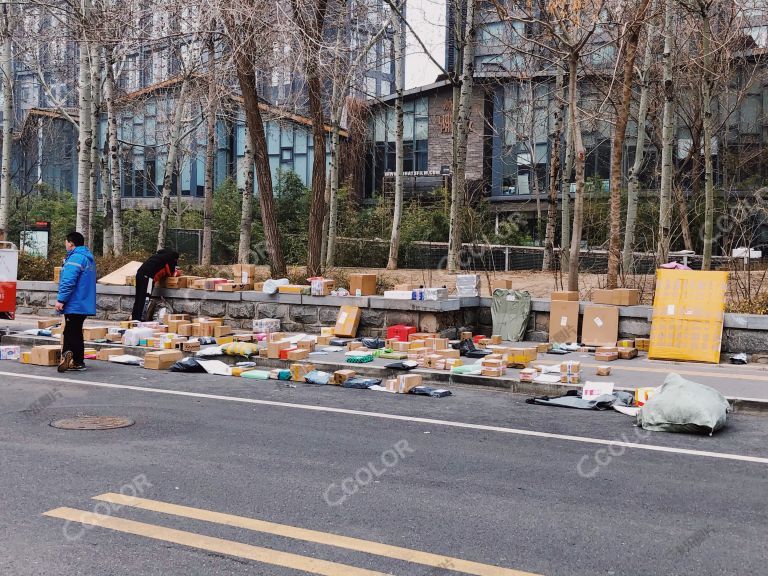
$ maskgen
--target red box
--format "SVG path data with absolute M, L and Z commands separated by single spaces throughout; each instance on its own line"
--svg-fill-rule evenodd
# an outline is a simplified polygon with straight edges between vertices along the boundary
M 394 325 L 387 328 L 387 339 L 396 339 L 402 342 L 409 342 L 409 335 L 416 333 L 416 328 L 412 326 L 404 325 Z
M 488 338 L 487 336 L 483 335 L 475 335 L 473 338 L 474 343 L 476 344 L 485 339 Z
M 14 313 L 16 309 L 16 281 L 10 282 L 0 282 L 0 312 L 7 312 Z
M 287 348 L 279 351 L 279 358 L 283 360 L 288 360 L 288 353 L 291 351 L 298 350 L 298 347 L 292 346 L 294 347 Z

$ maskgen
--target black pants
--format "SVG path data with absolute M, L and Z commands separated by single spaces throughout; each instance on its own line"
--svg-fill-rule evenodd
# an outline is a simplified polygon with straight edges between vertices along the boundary
M 83 327 L 86 316 L 81 314 L 65 314 L 65 325 L 63 335 L 62 350 L 65 352 L 70 350 L 73 354 L 73 360 L 76 365 L 84 365 L 84 350 Z
M 144 310 L 146 302 L 146 298 L 148 293 L 148 284 L 150 279 L 148 276 L 136 274 L 136 286 L 135 299 L 132 312 L 132 319 L 138 321 L 143 321 Z

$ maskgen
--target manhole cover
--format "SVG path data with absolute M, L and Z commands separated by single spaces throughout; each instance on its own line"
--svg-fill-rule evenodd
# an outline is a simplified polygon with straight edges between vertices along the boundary
M 127 418 L 107 416 L 78 416 L 80 417 L 69 418 L 52 421 L 50 425 L 56 428 L 70 430 L 101 430 L 121 428 L 132 426 L 136 421 Z

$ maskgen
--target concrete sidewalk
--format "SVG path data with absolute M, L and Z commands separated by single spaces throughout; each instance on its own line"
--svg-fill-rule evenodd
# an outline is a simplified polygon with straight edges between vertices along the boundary
M 633 391 L 637 387 L 660 386 L 668 374 L 674 372 L 686 378 L 716 389 L 733 402 L 736 409 L 768 410 L 768 364 L 733 365 L 725 363 L 711 364 L 675 361 L 649 360 L 643 351 L 636 359 L 603 363 L 596 361 L 593 353 L 573 352 L 566 355 L 540 353 L 535 364 L 554 365 L 566 360 L 579 360 L 582 364 L 582 382 L 589 380 L 614 382 L 617 389 Z M 506 370 L 505 377 L 495 378 L 473 375 L 459 375 L 444 371 L 423 368 L 413 371 L 422 375 L 426 384 L 442 387 L 459 386 L 481 386 L 508 389 L 513 392 L 530 395 L 558 395 L 579 386 L 562 384 L 521 383 L 519 379 L 519 370 L 512 368 Z M 332 371 L 344 368 L 354 369 L 359 375 L 387 379 L 401 372 L 385 368 L 395 360 L 378 359 L 366 364 L 346 364 L 343 351 L 321 354 L 312 354 L 308 361 L 321 370 Z M 14 334 L 2 337 L 2 342 L 30 346 L 52 342 L 51 338 L 44 338 Z M 0 322 L 0 329 L 8 327 L 16 333 L 36 326 L 36 317 L 21 317 L 17 320 Z M 288 361 L 253 358 L 258 365 L 265 368 L 288 368 Z M 610 376 L 596 376 L 597 365 L 608 365 L 612 368 Z M 149 348 L 124 348 L 127 353 L 143 356 Z M 237 357 L 222 357 L 224 361 L 232 364 L 245 359 Z M 102 321 L 93 321 L 93 324 L 104 325 L 116 324 Z M 95 348 L 120 345 L 90 344 Z M 520 346 L 536 346 L 533 342 L 523 342 Z M 472 364 L 475 360 L 469 359 L 464 361 Z

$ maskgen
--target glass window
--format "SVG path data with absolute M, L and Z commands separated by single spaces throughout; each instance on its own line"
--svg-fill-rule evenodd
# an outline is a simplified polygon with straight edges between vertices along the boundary
M 428 105 L 426 96 L 415 100 L 415 113 L 417 117 L 421 116 L 428 117 Z
M 376 142 L 381 142 L 385 141 L 385 134 L 384 125 L 385 121 L 384 116 L 384 110 L 381 110 L 375 115 L 374 120 L 375 126 L 374 133 L 374 137 Z
M 267 142 L 268 154 L 279 154 L 280 144 L 280 133 L 279 128 L 272 123 L 267 123 Z
M 403 117 L 403 124 L 404 140 L 412 140 L 414 133 L 414 118 L 412 113 L 405 113 Z
M 293 130 L 291 126 L 282 126 L 281 129 L 281 147 L 286 148 L 284 147 L 289 147 L 289 148 L 293 146 L 294 135 Z
M 504 35 L 504 22 L 490 22 L 481 25 L 479 33 L 479 39 L 482 44 L 489 45 L 499 45 L 503 43 Z
M 385 96 L 390 94 L 392 91 L 391 83 L 388 81 L 382 80 L 381 83 L 381 95 Z
M 307 151 L 307 141 L 308 133 L 303 129 L 298 129 L 294 136 L 294 154 L 305 154 Z
M 417 117 L 415 121 L 413 134 L 415 140 L 426 140 L 428 137 L 428 117 Z

